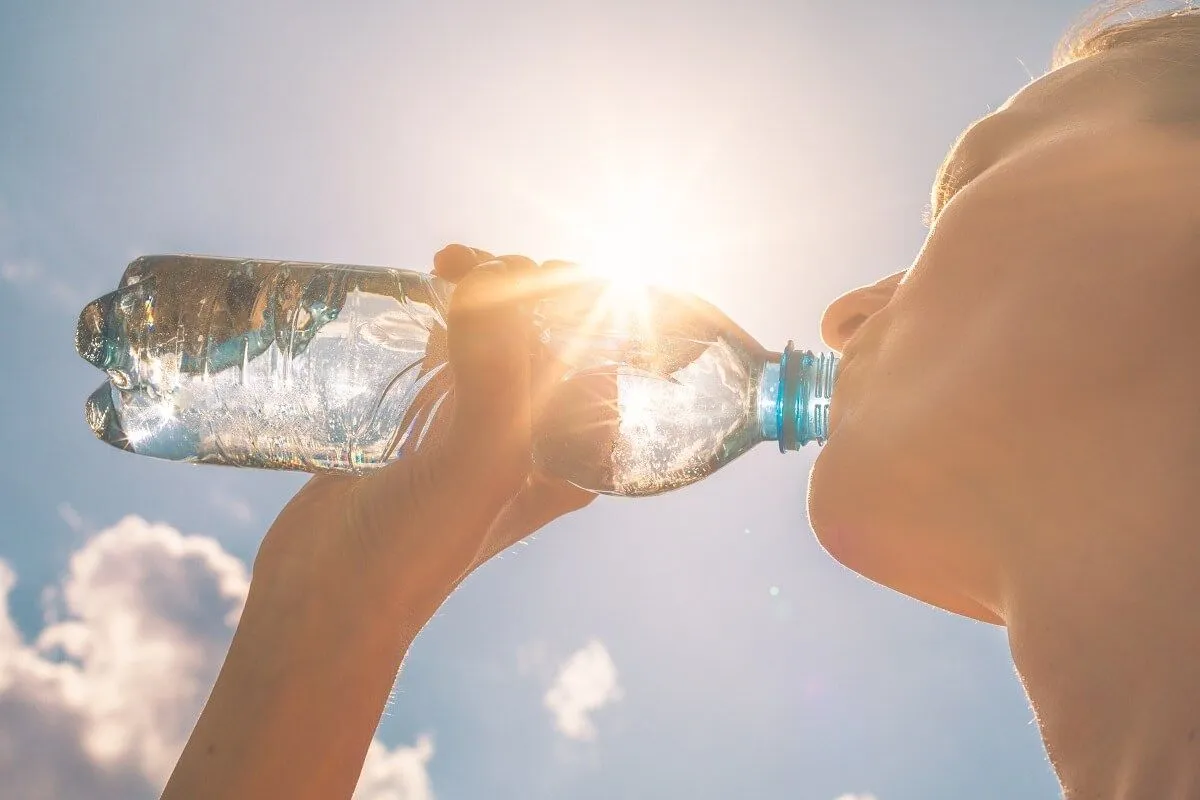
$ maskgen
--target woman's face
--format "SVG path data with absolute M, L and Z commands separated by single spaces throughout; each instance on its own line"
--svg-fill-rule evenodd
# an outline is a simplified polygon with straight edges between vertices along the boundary
M 1045 552 L 1039 543 L 1067 535 L 1072 509 L 1108 502 L 1097 492 L 1117 479 L 1114 454 L 1156 435 L 1170 436 L 1170 425 L 1147 413 L 1173 369 L 1154 367 L 1179 337 L 1182 298 L 1200 296 L 1196 188 L 1200 171 L 1200 141 L 1179 128 L 1148 120 L 1144 68 L 1153 51 L 1133 45 L 1069 65 L 1025 87 L 998 111 L 969 128 L 953 148 L 935 188 L 934 219 L 927 241 L 910 269 L 838 298 L 825 312 L 821 329 L 827 345 L 844 354 L 831 411 L 831 434 L 810 476 L 809 513 L 817 537 L 833 556 L 856 572 L 922 600 L 985 621 L 1003 621 L 1011 569 Z

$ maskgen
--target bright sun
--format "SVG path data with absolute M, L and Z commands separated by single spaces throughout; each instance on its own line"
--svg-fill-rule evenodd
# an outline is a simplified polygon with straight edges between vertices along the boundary
M 513 191 L 551 222 L 545 235 L 548 250 L 579 265 L 583 271 L 611 282 L 598 316 L 621 308 L 635 317 L 645 317 L 649 296 L 641 289 L 647 284 L 706 297 L 719 284 L 718 278 L 727 268 L 729 257 L 740 249 L 746 234 L 723 212 L 732 200 L 726 193 L 714 193 L 700 160 L 696 164 L 671 152 L 644 153 L 632 152 L 606 152 L 585 162 L 592 169 L 582 169 L 552 192 L 514 179 Z
M 699 223 L 694 188 L 687 180 L 668 181 L 643 168 L 614 162 L 582 193 L 566 198 L 551 198 L 531 192 L 530 199 L 559 224 L 561 241 L 566 246 L 564 255 L 588 272 L 621 284 L 652 284 L 692 289 L 696 261 L 712 254 L 713 231 Z
M 617 282 L 628 283 L 678 284 L 686 278 L 686 264 L 682 263 L 695 236 L 682 221 L 678 200 L 661 185 L 645 180 L 631 185 L 614 187 L 581 223 L 576 233 L 582 241 L 578 261 L 584 269 Z

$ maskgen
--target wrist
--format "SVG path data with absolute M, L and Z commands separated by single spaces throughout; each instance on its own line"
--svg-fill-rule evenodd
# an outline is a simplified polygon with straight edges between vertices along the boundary
M 337 569 L 316 559 L 305 559 L 305 563 L 256 561 L 246 602 L 234 639 L 247 638 L 268 647 L 277 646 L 280 653 L 303 652 L 310 646 L 324 652 L 368 649 L 405 651 L 448 594 L 393 570 L 385 570 L 384 564 L 374 564 L 352 571 Z
M 198 787 L 205 787 L 204 796 L 313 798 L 351 795 L 373 732 L 418 625 L 381 625 L 369 606 L 357 604 L 354 592 L 339 598 L 312 592 L 304 596 L 286 595 L 276 583 L 255 579 L 218 680 L 163 797 L 199 797 Z M 296 763 L 313 765 L 312 770 L 295 770 Z
M 452 591 L 455 584 L 437 571 L 384 547 L 365 552 L 359 547 L 329 546 L 331 539 L 362 542 L 353 530 L 341 530 L 319 542 L 307 541 L 294 530 L 270 530 L 254 562 L 250 588 L 241 624 L 253 624 L 280 630 L 295 630 L 300 634 L 333 636 L 402 644 L 409 643 Z

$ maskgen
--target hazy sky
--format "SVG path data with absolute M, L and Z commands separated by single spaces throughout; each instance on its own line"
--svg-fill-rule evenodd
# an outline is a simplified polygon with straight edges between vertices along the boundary
M 155 797 L 207 692 L 244 594 L 247 569 L 264 529 L 303 477 L 140 460 L 94 441 L 82 420 L 82 402 L 103 377 L 73 354 L 73 318 L 85 301 L 112 288 L 128 260 L 143 253 L 185 252 L 421 267 L 449 240 L 542 258 L 604 258 L 641 236 L 640 266 L 709 297 L 769 347 L 819 347 L 818 314 L 832 297 L 909 264 L 923 239 L 922 215 L 934 169 L 960 130 L 1046 68 L 1053 42 L 1085 4 L 1082 0 L 932 0 L 876 4 L 775 0 L 444 2 L 75 2 L 0 2 L 0 364 L 7 388 L 0 396 L 0 588 L 12 587 L 0 618 L 0 782 L 21 797 Z M 480 571 L 458 591 L 416 643 L 367 763 L 359 798 L 739 798 L 937 800 L 1057 797 L 1057 788 L 999 630 L 947 616 L 870 584 L 831 561 L 811 536 L 803 506 L 812 452 L 783 456 L 764 446 L 706 482 L 655 500 L 602 500 Z

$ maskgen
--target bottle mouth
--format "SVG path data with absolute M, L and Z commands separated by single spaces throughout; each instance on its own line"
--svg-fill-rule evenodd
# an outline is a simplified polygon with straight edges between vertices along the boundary
M 809 351 L 797 351 L 790 340 L 781 356 L 777 409 L 778 440 L 781 453 L 797 449 L 811 442 L 823 445 L 828 439 L 830 406 L 837 375 L 838 357 L 830 353 L 815 354 Z

